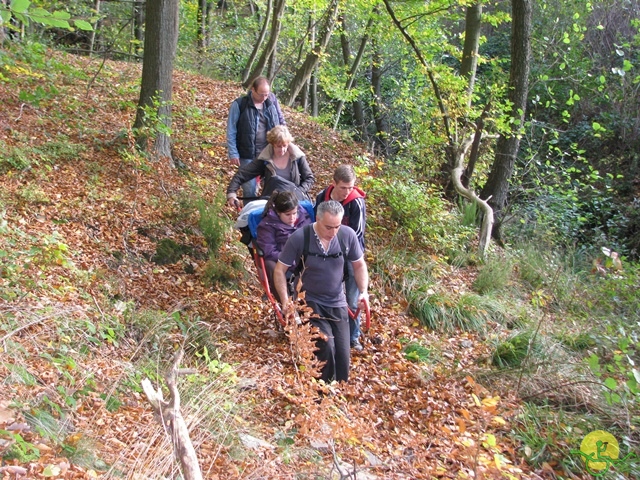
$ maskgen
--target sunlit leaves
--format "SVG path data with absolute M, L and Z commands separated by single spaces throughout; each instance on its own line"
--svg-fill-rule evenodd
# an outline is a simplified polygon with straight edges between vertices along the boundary
M 31 21 L 50 27 L 73 30 L 72 23 L 77 29 L 90 31 L 94 29 L 88 21 L 81 19 L 72 19 L 70 12 L 58 10 L 49 11 L 41 7 L 33 6 L 30 0 L 12 0 L 8 6 L 0 5 L 0 17 L 3 23 L 9 23 L 12 17 L 23 23 L 27 24 Z

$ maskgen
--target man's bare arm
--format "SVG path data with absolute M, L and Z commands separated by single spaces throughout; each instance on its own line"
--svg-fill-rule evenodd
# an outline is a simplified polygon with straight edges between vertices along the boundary
M 273 280 L 275 288 L 281 301 L 282 306 L 285 313 L 290 303 L 288 296 L 286 277 L 286 271 L 288 270 L 288 266 L 278 261 L 276 264 L 273 274 Z
M 368 269 L 365 261 L 364 256 L 356 261 L 352 263 L 353 268 L 354 272 L 354 276 L 356 283 L 358 289 L 360 293 L 359 300 L 359 304 L 364 298 L 368 299 L 368 286 L 369 282 Z

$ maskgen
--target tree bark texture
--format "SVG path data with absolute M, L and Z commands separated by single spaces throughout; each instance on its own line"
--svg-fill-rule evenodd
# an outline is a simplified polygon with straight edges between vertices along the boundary
M 468 106 L 471 106 L 471 100 L 475 82 L 478 59 L 478 51 L 480 38 L 481 28 L 482 4 L 479 2 L 466 8 L 465 29 L 465 36 L 461 66 L 460 71 L 461 76 L 467 77 L 468 81 L 467 95 L 468 97 Z
M 373 16 L 370 16 L 366 26 L 364 35 L 361 39 L 359 48 L 355 58 L 349 68 L 347 81 L 345 87 L 347 93 L 354 87 L 356 80 L 356 74 L 362 61 L 364 54 L 366 45 L 369 39 L 369 32 L 373 22 Z M 351 55 L 349 41 L 345 33 L 346 27 L 344 23 L 344 19 L 342 19 L 343 27 L 341 37 L 341 43 L 344 65 L 348 66 L 351 60 Z M 341 99 L 336 110 L 336 117 L 333 128 L 337 129 L 341 113 L 344 106 L 345 102 Z M 365 122 L 358 123 L 359 120 L 356 115 L 356 104 L 360 102 L 357 100 L 353 102 L 354 118 L 355 122 L 359 127 Z M 362 110 L 360 105 L 360 113 Z
M 319 61 L 321 54 L 323 54 L 331 37 L 336 21 L 339 4 L 339 0 L 332 0 L 325 13 L 325 18 L 322 29 L 319 36 L 320 37 L 314 49 L 308 53 L 302 66 L 297 70 L 294 78 L 291 84 L 289 94 L 285 102 L 286 105 L 291 106 L 306 82 L 309 80 L 313 71 L 316 67 Z
M 286 0 L 276 0 L 275 6 L 273 10 L 273 15 L 269 39 L 255 67 L 243 82 L 243 86 L 245 89 L 249 87 L 254 79 L 262 74 L 268 62 L 276 48 L 281 29 L 282 19 L 284 12 Z
M 170 395 L 169 401 L 164 401 L 161 389 L 154 390 L 150 381 L 145 378 L 142 382 L 142 387 L 157 417 L 172 441 L 175 456 L 179 463 L 185 480 L 203 480 L 203 478 L 195 450 L 191 441 L 186 423 L 180 411 L 180 397 L 177 385 L 177 377 L 180 372 L 179 365 L 183 356 L 183 350 L 179 350 L 175 356 L 172 368 L 167 374 L 165 379 Z
M 273 0 L 267 0 L 265 16 L 264 21 L 252 51 L 247 61 L 247 63 L 243 71 L 241 81 L 243 85 L 246 83 L 249 78 L 252 66 L 263 44 L 271 19 L 273 8 Z
M 463 197 L 476 204 L 482 213 L 483 220 L 480 233 L 478 250 L 481 257 L 485 256 L 490 243 L 491 235 L 494 219 L 493 210 L 489 204 L 477 196 L 471 189 L 467 188 L 463 185 L 461 180 L 464 172 L 464 160 L 468 150 L 476 141 L 481 135 L 481 130 L 477 130 L 474 138 L 465 139 L 457 150 L 455 155 L 456 161 L 451 173 L 451 179 L 456 191 Z
M 148 0 L 146 11 L 146 22 L 141 89 L 134 129 L 136 136 L 136 143 L 141 150 L 147 151 L 149 136 L 148 129 L 158 128 L 151 124 L 152 119 L 146 118 L 145 109 L 157 109 L 157 121 L 162 122 L 167 128 L 171 128 L 172 73 L 178 37 L 178 29 L 179 21 L 178 14 L 179 0 Z M 173 165 L 170 143 L 170 139 L 167 133 L 155 130 L 155 138 L 154 153 L 157 158 L 168 158 Z
M 530 69 L 530 47 L 532 27 L 532 8 L 533 0 L 512 0 L 511 59 L 509 90 L 509 99 L 512 105 L 510 115 L 513 122 L 511 133 L 500 136 L 497 142 L 494 160 L 486 183 L 481 194 L 482 198 L 486 199 L 495 211 L 498 227 L 500 222 L 501 212 L 507 204 L 510 177 L 512 177 L 514 166 L 520 143 L 518 132 L 524 122 L 528 89 L 528 80 Z
M 387 141 L 388 129 L 388 125 L 386 117 L 386 107 L 382 98 L 382 78 L 383 74 L 382 63 L 382 56 L 379 51 L 376 39 L 372 40 L 373 52 L 371 68 L 371 82 L 373 97 L 372 111 L 374 123 L 376 128 L 375 143 L 377 152 L 386 156 L 388 143 Z

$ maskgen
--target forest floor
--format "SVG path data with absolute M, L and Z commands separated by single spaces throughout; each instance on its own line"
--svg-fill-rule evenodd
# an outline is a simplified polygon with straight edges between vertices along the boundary
M 0 452 L 22 443 L 21 454 L 3 462 L 0 478 L 176 478 L 170 447 L 140 387 L 138 366 L 144 360 L 164 366 L 184 340 L 178 327 L 168 329 L 154 358 L 140 359 L 146 324 L 163 317 L 188 319 L 211 336 L 216 352 L 208 351 L 200 379 L 179 381 L 181 386 L 218 373 L 229 366 L 233 372 L 217 391 L 200 382 L 201 396 L 183 403 L 205 478 L 388 478 L 554 478 L 553 464 L 532 473 L 510 433 L 519 405 L 505 392 L 491 390 L 474 379 L 474 371 L 486 367 L 490 353 L 480 337 L 472 333 L 443 334 L 427 331 L 407 313 L 406 302 L 372 274 L 372 325 L 363 337 L 364 351 L 353 353 L 350 383 L 333 386 L 321 397 L 299 363 L 287 336 L 277 330 L 249 259 L 235 232 L 222 248 L 221 257 L 240 260 L 248 273 L 234 285 L 213 288 L 203 280 L 207 257 L 203 237 L 193 217 L 180 218 L 180 203 L 194 187 L 210 202 L 224 188 L 236 169 L 226 159 L 224 134 L 229 103 L 242 92 L 237 85 L 181 72 L 174 73 L 174 155 L 185 168 L 173 169 L 164 162 L 144 162 L 132 155 L 131 132 L 138 92 L 139 65 L 55 55 L 70 70 L 47 74 L 19 62 L 0 73 L 9 81 L 0 82 L 0 146 L 41 159 L 23 170 L 7 170 L 0 178 L 2 208 L 0 252 L 5 258 L 0 277 L 1 300 L 0 429 L 13 434 L 0 436 Z M 306 153 L 317 178 L 314 194 L 327 185 L 334 167 L 341 163 L 356 163 L 367 151 L 302 114 L 286 109 L 287 120 L 296 141 Z M 162 238 L 171 238 L 191 248 L 193 253 L 172 264 L 160 265 L 150 262 Z M 438 355 L 428 362 L 415 362 L 403 350 L 411 341 L 428 347 Z M 70 158 L 44 159 L 53 146 L 80 146 Z M 212 425 L 196 407 L 218 412 L 218 432 Z M 212 399 L 224 390 L 229 392 L 223 408 L 216 409 Z M 45 429 L 41 412 L 47 405 L 53 426 Z M 469 279 L 450 277 L 447 282 L 462 289 Z M 376 252 L 373 247 L 366 256 L 374 265 Z M 20 94 L 24 91 L 36 92 L 37 100 Z M 236 212 L 225 209 L 231 220 Z

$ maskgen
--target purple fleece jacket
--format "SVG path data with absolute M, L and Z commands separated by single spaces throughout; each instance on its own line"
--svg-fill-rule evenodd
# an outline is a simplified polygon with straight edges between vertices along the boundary
M 298 229 L 308 224 L 312 223 L 308 213 L 303 206 L 298 206 L 298 217 L 295 225 L 291 226 L 282 222 L 275 211 L 271 209 L 258 225 L 257 234 L 257 243 L 264 253 L 264 259 L 276 262 L 286 242 L 291 234 Z

